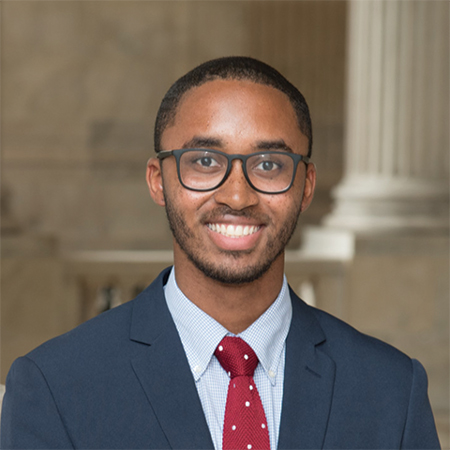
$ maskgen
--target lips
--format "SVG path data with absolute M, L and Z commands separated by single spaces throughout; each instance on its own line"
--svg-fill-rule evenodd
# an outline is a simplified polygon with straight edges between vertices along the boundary
M 206 224 L 210 230 L 214 232 L 218 233 L 224 236 L 234 238 L 240 238 L 246 236 L 250 236 L 260 230 L 260 226 L 248 225 L 237 225 L 229 224 L 211 223 Z

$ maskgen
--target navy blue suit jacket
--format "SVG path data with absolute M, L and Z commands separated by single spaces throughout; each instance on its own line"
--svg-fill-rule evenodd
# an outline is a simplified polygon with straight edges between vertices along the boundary
M 213 445 L 192 375 L 178 334 L 164 299 L 163 287 L 170 270 L 165 270 L 145 291 L 134 300 L 92 319 L 73 330 L 44 344 L 13 363 L 8 376 L 2 414 L 1 442 L 3 448 L 106 449 L 212 449 Z M 308 306 L 292 292 L 293 318 L 287 341 L 283 404 L 279 440 L 279 449 L 391 449 L 395 448 L 420 449 L 440 447 L 428 399 L 426 374 L 421 365 L 387 344 L 365 335 L 326 313 Z

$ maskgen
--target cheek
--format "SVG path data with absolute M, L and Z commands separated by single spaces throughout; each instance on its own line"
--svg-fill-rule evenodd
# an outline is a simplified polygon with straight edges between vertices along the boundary
M 288 193 L 275 195 L 267 198 L 265 202 L 260 205 L 265 204 L 266 213 L 271 217 L 272 223 L 276 224 L 284 220 L 285 217 L 289 215 L 292 210 L 296 208 L 294 205 L 294 200 L 291 195 L 287 195 L 292 189 Z
M 278 219 L 282 221 L 298 215 L 301 209 L 303 194 L 303 181 L 300 182 L 296 180 L 290 190 L 284 194 L 280 194 L 280 199 L 272 199 L 269 205 L 272 209 L 274 215 L 275 213 L 275 220 Z
M 197 192 L 186 189 L 179 182 L 175 185 L 171 184 L 170 188 L 165 190 L 166 201 L 169 201 L 176 208 L 180 215 L 184 216 L 188 220 L 200 211 L 209 200 L 211 196 L 204 193 Z

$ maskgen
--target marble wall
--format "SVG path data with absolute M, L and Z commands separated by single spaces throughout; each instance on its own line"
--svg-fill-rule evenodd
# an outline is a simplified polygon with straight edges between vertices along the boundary
M 2 1 L 2 354 L 1 383 L 12 360 L 49 338 L 68 330 L 79 322 L 79 297 L 61 254 L 76 250 L 170 250 L 171 238 L 163 211 L 151 202 L 144 179 L 146 161 L 152 154 L 152 128 L 158 104 L 171 83 L 185 72 L 207 59 L 228 55 L 251 55 L 272 64 L 302 90 L 310 105 L 315 133 L 313 158 L 318 170 L 318 189 L 313 205 L 301 222 L 316 227 L 331 210 L 331 188 L 340 182 L 344 169 L 345 110 L 348 80 L 352 78 L 347 58 L 348 3 L 344 1 L 73 1 Z M 387 340 L 423 362 L 430 376 L 430 395 L 438 416 L 443 444 L 448 446 L 448 335 L 448 237 L 442 228 L 439 235 L 407 235 L 401 231 L 395 236 L 378 235 L 358 237 L 344 280 L 339 285 L 342 301 L 333 298 L 337 283 L 322 287 L 329 301 L 319 306 L 331 310 L 361 330 Z M 290 244 L 293 250 L 301 244 L 301 229 Z
M 150 1 L 105 2 L 91 1 L 22 1 L 3 3 L 2 58 L 3 125 L 2 182 L 10 191 L 11 208 L 23 229 L 55 235 L 64 248 L 110 249 L 115 248 L 140 249 L 170 248 L 171 240 L 164 213 L 150 202 L 144 178 L 146 162 L 152 154 L 152 127 L 159 102 L 172 82 L 191 68 L 208 59 L 228 55 L 251 55 L 273 64 L 303 91 L 310 104 L 315 128 L 315 157 L 320 173 L 317 200 L 306 221 L 317 223 L 329 207 L 329 188 L 339 180 L 342 168 L 342 146 L 345 51 L 345 2 Z

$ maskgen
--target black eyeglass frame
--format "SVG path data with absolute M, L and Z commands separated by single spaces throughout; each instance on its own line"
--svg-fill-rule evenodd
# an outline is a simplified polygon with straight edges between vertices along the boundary
M 249 185 L 257 192 L 265 194 L 280 194 L 288 191 L 292 186 L 295 178 L 298 165 L 302 160 L 306 166 L 310 163 L 310 159 L 308 156 L 300 155 L 292 153 L 276 151 L 263 151 L 245 155 L 241 154 L 228 154 L 218 150 L 202 148 L 187 148 L 185 149 L 180 149 L 163 151 L 157 152 L 157 157 L 160 161 L 171 156 L 175 157 L 176 161 L 178 177 L 181 184 L 186 189 L 199 192 L 206 192 L 214 190 L 220 187 L 227 180 L 232 168 L 232 161 L 237 159 L 242 162 L 242 169 L 245 177 Z M 210 153 L 219 154 L 225 157 L 228 161 L 227 169 L 221 182 L 212 188 L 203 189 L 193 188 L 185 185 L 182 180 L 180 166 L 180 160 L 182 155 L 190 151 L 202 151 Z M 280 154 L 288 156 L 292 158 L 294 162 L 293 174 L 289 186 L 280 191 L 268 192 L 255 187 L 248 176 L 246 165 L 247 160 L 251 157 L 264 154 L 262 155 L 273 154 Z

